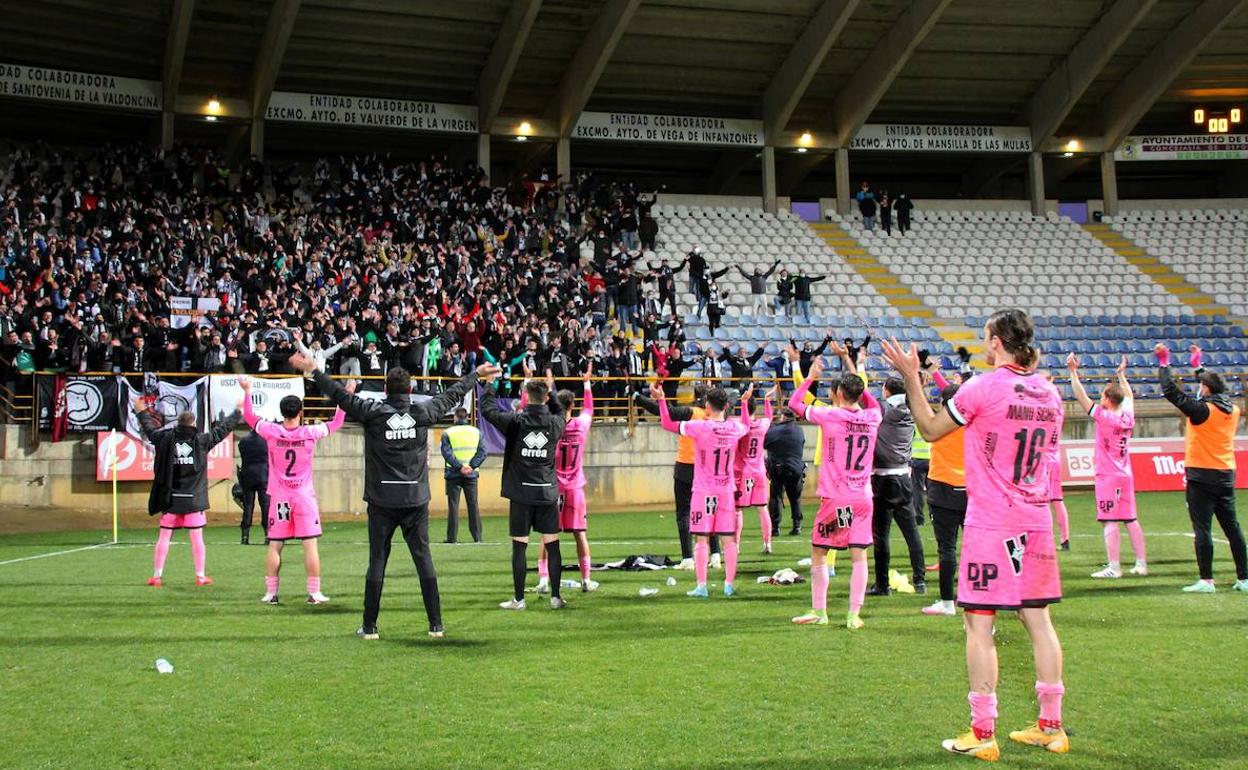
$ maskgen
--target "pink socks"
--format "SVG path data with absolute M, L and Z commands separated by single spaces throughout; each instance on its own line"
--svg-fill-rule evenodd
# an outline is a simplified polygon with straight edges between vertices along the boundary
M 758 506 L 758 514 L 763 541 L 765 545 L 770 545 L 772 537 L 772 526 L 769 512 L 766 507 Z
M 865 600 L 865 595 L 868 579 L 868 566 L 865 559 L 853 560 L 850 583 L 849 609 L 850 613 L 858 613 Z
M 549 580 L 549 575 L 548 562 L 544 546 L 540 551 L 537 563 L 537 567 L 539 579 L 544 580 Z
M 201 577 L 205 576 L 206 550 L 203 538 L 203 529 L 190 529 L 188 531 L 192 549 L 192 554 L 195 573 L 197 577 Z
M 1108 562 L 1111 567 L 1118 568 L 1120 565 L 1120 534 L 1117 522 L 1109 521 L 1111 522 L 1104 522 L 1104 526 L 1103 530 Z
M 591 566 L 591 561 L 589 555 L 579 557 L 578 561 L 580 569 L 582 582 L 590 580 Z
M 1137 563 L 1144 563 L 1148 560 L 1146 558 L 1145 541 L 1144 534 L 1138 521 L 1129 521 L 1126 526 L 1132 548 L 1134 552 Z
M 154 552 L 154 577 L 161 577 L 168 553 L 173 532 L 169 529 L 160 529 Z
M 995 722 L 998 716 L 997 703 L 997 697 L 995 693 L 987 694 L 972 692 L 967 695 L 971 711 L 971 726 L 977 738 L 982 740 L 995 736 Z
M 1067 509 L 1062 500 L 1052 501 L 1062 541 L 1063 542 L 1068 541 L 1070 537 L 1069 522 L 1069 517 Z
M 320 592 L 321 588 L 321 579 L 318 575 L 317 577 L 307 576 L 307 592 L 310 594 L 315 594 Z
M 1036 681 L 1035 688 L 1040 706 L 1039 725 L 1042 729 L 1058 730 L 1062 727 L 1061 710 L 1062 698 L 1065 690 L 1063 683 L 1047 683 Z
M 826 611 L 829 580 L 826 564 L 814 564 L 812 560 L 811 582 L 812 608 L 817 611 Z
M 723 551 L 725 570 L 725 584 L 732 584 L 735 580 L 737 569 L 739 550 L 739 544 L 737 540 L 733 539 L 723 539 Z
M 277 595 L 279 586 L 279 576 L 265 576 L 265 586 L 266 594 Z
M 695 576 L 698 585 L 706 585 L 708 571 L 710 547 L 709 542 L 699 537 L 694 546 Z

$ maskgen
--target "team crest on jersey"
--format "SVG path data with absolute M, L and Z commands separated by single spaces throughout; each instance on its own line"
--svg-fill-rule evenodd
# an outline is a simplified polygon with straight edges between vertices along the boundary
M 1012 571 L 1016 576 L 1021 574 L 1022 564 L 1025 553 L 1027 537 L 1026 533 L 1022 533 L 1014 537 L 1009 538 L 1003 541 L 1006 552 L 1010 560 Z
M 387 428 L 385 432 L 385 438 L 388 440 L 399 440 L 415 438 L 416 432 L 416 421 L 411 415 L 405 412 L 397 412 L 388 418 L 386 422 Z
M 291 505 L 289 501 L 276 501 L 276 512 L 277 520 L 282 521 L 289 521 L 291 518 Z

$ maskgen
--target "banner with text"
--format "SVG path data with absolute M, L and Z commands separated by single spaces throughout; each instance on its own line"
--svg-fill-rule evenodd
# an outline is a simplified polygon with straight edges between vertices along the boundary
M 1142 438 L 1132 442 L 1129 450 L 1136 491 L 1179 491 L 1185 489 L 1185 443 L 1183 438 Z M 1090 440 L 1078 440 L 1061 443 L 1063 480 L 1067 484 L 1092 484 L 1094 480 L 1093 454 L 1094 442 Z M 1236 488 L 1248 488 L 1248 439 L 1236 438 L 1235 443 L 1235 454 L 1237 465 Z
M 305 395 L 304 378 L 296 376 L 277 378 L 263 378 L 251 377 L 251 400 L 253 409 L 257 416 L 265 420 L 282 421 L 279 406 L 280 402 L 285 396 L 293 395 L 302 399 Z M 221 419 L 235 410 L 243 394 L 236 375 L 209 375 L 209 393 L 210 417 L 214 422 Z
M 45 101 L 65 102 L 90 106 L 151 111 L 161 111 L 163 103 L 161 82 L 148 80 L 4 63 L 0 63 L 0 96 L 27 98 Z
M 1030 129 L 1025 127 L 980 126 L 970 125 L 881 124 L 865 124 L 850 142 L 849 149 L 873 151 L 960 152 L 977 153 L 1026 153 L 1032 150 Z
M 205 318 L 209 315 L 214 315 L 220 311 L 221 299 L 214 297 L 195 297 L 173 296 L 170 300 L 171 328 L 180 329 L 197 322 L 201 325 L 211 325 L 210 321 Z
M 266 113 L 266 121 L 304 123 L 353 127 L 471 134 L 478 132 L 478 112 L 476 106 L 447 104 L 414 100 L 289 92 L 276 92 L 272 93 Z
M 114 375 L 67 375 L 64 389 L 68 432 L 93 432 L 110 429 L 116 426 L 118 419 L 118 403 L 119 393 L 117 379 Z M 39 430 L 50 430 L 52 426 L 51 417 L 54 405 L 54 376 L 37 376 L 37 386 L 39 390 Z
M 721 118 L 655 114 L 583 112 L 573 130 L 572 138 L 577 139 L 691 145 L 763 147 L 763 121 L 747 119 Z
M 122 431 L 115 432 L 97 432 L 96 437 L 96 481 L 112 481 L 114 459 L 116 463 L 116 476 L 119 481 L 150 481 L 154 479 L 154 447 Z M 207 479 L 212 480 L 230 479 L 234 473 L 234 440 L 230 435 L 207 454 Z
M 1248 134 L 1192 134 L 1188 135 L 1146 135 L 1126 137 L 1115 152 L 1115 159 L 1120 161 L 1219 160 L 1248 159 Z
M 120 380 L 124 386 L 124 417 L 123 430 L 146 443 L 133 403 L 142 397 L 158 426 L 157 431 L 172 428 L 176 423 L 179 414 L 186 411 L 193 412 L 202 432 L 204 428 L 205 407 L 204 376 L 188 384 L 180 385 L 157 379 L 153 373 L 146 373 L 142 388 L 136 389 L 125 379 Z

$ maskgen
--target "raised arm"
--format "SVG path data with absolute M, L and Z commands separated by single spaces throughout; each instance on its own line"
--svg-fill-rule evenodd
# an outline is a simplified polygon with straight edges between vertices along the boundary
M 906 387 L 908 400 L 916 426 L 923 438 L 930 442 L 940 439 L 956 430 L 959 426 L 948 411 L 934 412 L 923 391 L 916 345 L 912 343 L 907 350 L 894 339 L 881 341 L 885 359 L 901 374 Z
M 346 414 L 341 408 L 336 408 L 333 417 L 327 422 L 322 424 L 326 431 L 326 435 L 334 433 L 342 427 L 345 422 Z
M 1076 355 L 1072 352 L 1068 356 L 1066 361 L 1069 372 L 1073 394 L 1085 413 L 1090 413 L 1095 405 L 1093 401 L 1088 395 L 1084 386 L 1081 381 L 1078 371 L 1080 363 Z
M 748 429 L 752 424 L 752 417 L 750 413 L 749 404 L 753 394 L 754 387 L 752 383 L 742 395 L 740 401 L 741 412 L 740 419 L 741 423 Z
M 146 402 L 142 397 L 141 397 L 134 402 L 134 407 L 141 431 L 149 443 L 155 445 L 159 434 L 159 427 Z
M 431 425 L 435 423 L 452 408 L 461 402 L 464 398 L 474 387 L 478 381 L 479 373 L 486 371 L 498 372 L 498 368 L 488 364 L 484 364 L 476 370 L 469 373 L 442 393 L 427 401 L 413 405 L 415 411 L 423 412 L 424 424 Z
M 651 396 L 657 401 L 661 427 L 665 430 L 675 433 L 679 433 L 679 428 L 680 422 L 672 419 L 668 409 L 666 399 L 661 387 L 656 383 L 651 386 Z
M 243 418 L 249 427 L 254 430 L 261 419 L 255 413 L 252 404 L 250 395 L 251 387 L 250 378 L 243 376 L 239 376 L 238 381 L 239 385 L 243 392 L 242 405 L 242 414 Z
M 492 381 L 487 381 L 481 393 L 480 404 L 481 415 L 491 424 L 500 430 L 505 432 L 516 418 L 516 414 L 502 409 L 499 405 Z
M 579 417 L 584 419 L 587 423 L 592 421 L 594 407 L 592 387 L 589 375 L 589 370 L 584 375 L 582 408 Z
M 1133 412 L 1134 395 L 1126 374 L 1127 360 L 1125 356 L 1123 356 L 1119 365 L 1116 370 L 1119 385 L 1123 392 L 1124 397 L 1123 408 Z
M 1170 370 L 1170 352 L 1164 344 L 1159 344 L 1153 349 L 1159 364 L 1158 373 L 1163 395 L 1166 399 L 1182 412 L 1194 425 L 1199 425 L 1209 418 L 1209 409 L 1208 405 L 1185 392 L 1173 379 Z
M 206 434 L 200 434 L 199 438 L 203 443 L 203 445 L 209 448 L 214 447 L 232 433 L 242 418 L 240 411 L 236 408 L 232 413 L 216 423 L 211 430 Z

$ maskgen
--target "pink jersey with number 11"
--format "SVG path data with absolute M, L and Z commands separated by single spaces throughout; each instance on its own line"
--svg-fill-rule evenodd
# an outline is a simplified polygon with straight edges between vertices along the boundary
M 965 465 L 968 502 L 964 526 L 997 529 L 1051 531 L 1049 475 L 1056 466 L 1055 459 L 1064 416 L 1061 397 L 1057 389 L 1041 375 L 1009 366 L 1002 366 L 989 373 L 975 376 L 962 385 L 947 407 L 953 421 L 965 426 Z
M 271 496 L 284 500 L 293 495 L 315 495 L 312 479 L 312 465 L 316 443 L 341 427 L 345 420 L 345 413 L 338 408 L 330 422 L 311 425 L 301 425 L 291 430 L 279 423 L 261 420 L 254 412 L 249 398 L 244 398 L 243 416 L 247 423 L 267 441 L 269 467 L 267 491 Z
M 559 489 L 582 489 L 586 484 L 583 468 L 584 450 L 593 415 L 593 398 L 590 386 L 587 382 L 584 389 L 582 410 L 577 417 L 567 421 L 563 434 L 556 446 L 555 461 L 555 469 Z

